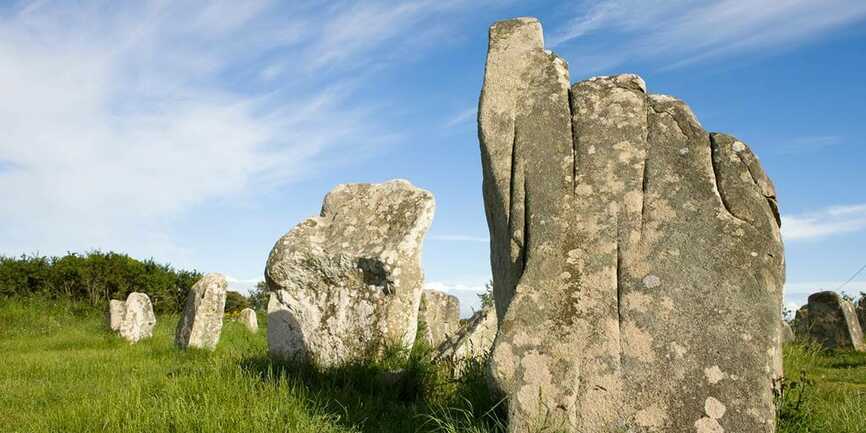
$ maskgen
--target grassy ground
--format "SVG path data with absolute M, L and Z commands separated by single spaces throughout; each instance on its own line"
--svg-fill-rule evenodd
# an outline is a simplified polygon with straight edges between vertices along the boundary
M 866 433 L 866 353 L 846 352 L 824 352 L 815 345 L 802 343 L 787 345 L 784 349 L 784 366 L 787 377 L 784 394 L 779 400 L 780 423 L 778 431 L 782 433 Z
M 160 317 L 154 338 L 132 346 L 106 331 L 100 312 L 71 303 L 22 300 L 0 304 L 0 432 L 230 432 L 355 433 L 396 432 L 494 433 L 504 430 L 496 420 L 497 404 L 486 392 L 481 365 L 473 365 L 462 381 L 452 381 L 449 375 L 427 363 L 424 348 L 415 348 L 408 362 L 395 355 L 374 365 L 357 365 L 323 372 L 274 362 L 267 358 L 264 330 L 252 336 L 239 323 L 227 321 L 216 352 L 179 351 L 171 344 L 177 317 Z M 785 347 L 785 369 L 790 378 L 780 401 L 780 433 L 866 433 L 866 354 L 822 352 L 804 344 Z M 395 368 L 406 368 L 409 372 L 395 384 L 383 383 L 382 376 Z
M 176 317 L 159 317 L 154 337 L 133 346 L 107 332 L 100 313 L 67 302 L 7 301 L 0 310 L 0 432 L 242 432 L 343 433 L 464 431 L 481 433 L 494 431 L 490 417 L 483 414 L 496 403 L 486 400 L 479 368 L 463 382 L 453 382 L 424 362 L 423 350 L 415 350 L 410 362 L 387 361 L 374 365 L 360 365 L 324 372 L 295 368 L 268 360 L 264 331 L 252 336 L 238 322 L 226 322 L 219 345 L 214 353 L 178 350 L 172 345 Z M 408 376 L 393 386 L 379 380 L 384 372 L 395 367 L 409 368 Z

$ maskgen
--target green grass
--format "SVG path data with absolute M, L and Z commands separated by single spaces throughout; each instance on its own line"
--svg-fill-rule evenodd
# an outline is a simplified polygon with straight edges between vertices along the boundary
M 866 353 L 824 351 L 814 344 L 805 341 L 784 346 L 784 367 L 787 378 L 785 382 L 784 393 L 777 401 L 780 419 L 778 431 L 784 433 L 866 433 Z
M 409 355 L 392 351 L 380 362 L 351 365 L 324 371 L 269 360 L 264 329 L 253 336 L 235 321 L 226 321 L 219 346 L 214 352 L 176 350 L 172 342 L 177 316 L 160 316 L 154 337 L 132 346 L 106 330 L 101 313 L 83 305 L 69 302 L 20 299 L 0 301 L 0 432 L 157 432 L 428 433 L 502 433 L 502 405 L 487 392 L 482 359 L 472 362 L 457 381 L 444 368 L 430 365 L 428 349 L 418 345 Z M 787 379 L 784 394 L 779 397 L 779 433 L 866 433 L 866 353 L 824 352 L 808 344 L 790 344 L 784 350 Z M 395 383 L 385 383 L 381 377 L 398 368 L 407 372 Z
M 28 300 L 6 301 L 0 307 L 0 432 L 285 432 L 300 433 L 445 432 L 454 431 L 484 433 L 500 431 L 490 409 L 497 405 L 483 391 L 483 370 L 475 367 L 462 380 L 454 381 L 443 369 L 430 366 L 423 347 L 415 348 L 408 361 L 393 355 L 378 363 L 353 365 L 324 372 L 269 360 L 264 329 L 254 336 L 233 320 L 225 323 L 220 343 L 214 352 L 176 350 L 172 342 L 177 316 L 159 316 L 154 337 L 131 346 L 106 330 L 101 313 L 75 303 Z M 405 368 L 408 372 L 395 384 L 382 383 L 382 374 L 396 368 Z

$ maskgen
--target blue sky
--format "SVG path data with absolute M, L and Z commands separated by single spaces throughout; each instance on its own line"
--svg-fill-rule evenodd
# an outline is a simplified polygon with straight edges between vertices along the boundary
M 432 0 L 344 2 L 263 1 L 1 2 L 0 12 L 0 254 L 55 254 L 99 248 L 230 275 L 239 289 L 260 280 L 268 251 L 279 237 L 304 218 L 318 213 L 323 195 L 336 184 L 405 178 L 437 195 L 437 214 L 425 244 L 424 263 L 428 286 L 452 291 L 468 301 L 489 277 L 487 229 L 483 213 L 475 110 L 482 80 L 488 27 L 494 20 L 517 16 L 538 16 L 543 22 L 547 44 L 569 62 L 572 80 L 629 71 L 643 75 L 651 92 L 675 95 L 687 101 L 708 130 L 728 132 L 751 144 L 777 186 L 783 215 L 787 263 L 786 301 L 800 304 L 812 290 L 835 289 L 866 261 L 866 142 L 866 81 L 866 3 L 858 0 L 596 1 L 536 1 Z M 851 293 L 866 289 L 866 274 L 844 286 Z

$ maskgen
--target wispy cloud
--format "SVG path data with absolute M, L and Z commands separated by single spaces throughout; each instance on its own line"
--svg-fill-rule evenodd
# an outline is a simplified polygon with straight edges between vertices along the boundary
M 818 239 L 840 234 L 856 232 L 866 230 L 866 203 L 846 206 L 836 206 L 809 213 L 782 216 L 782 233 L 786 241 Z
M 0 9 L 0 203 L 0 254 L 39 250 L 50 254 L 96 247 L 122 249 L 136 255 L 161 257 L 179 264 L 189 263 L 190 251 L 167 235 L 172 218 L 210 201 L 231 199 L 309 176 L 322 162 L 341 158 L 339 149 L 352 143 L 352 159 L 363 158 L 366 150 L 400 135 L 377 118 L 382 107 L 353 96 L 367 70 L 382 67 L 371 52 L 388 43 L 390 53 L 404 44 L 398 33 L 470 2 L 417 0 L 390 7 L 388 2 L 338 3 L 255 1 L 246 2 L 218 1 L 167 2 L 152 0 L 107 7 L 101 2 L 34 1 Z M 275 59 L 292 59 L 293 64 L 284 64 Z M 309 67 L 328 69 L 312 74 Z
M 803 0 L 676 0 L 660 2 L 651 2 L 639 0 L 579 1 L 574 7 L 576 14 L 568 23 L 552 31 L 549 44 L 577 51 L 575 59 L 591 58 L 607 67 L 633 59 L 649 59 L 661 64 L 662 69 L 676 68 L 700 61 L 768 48 L 787 48 L 819 37 L 824 33 L 863 20 L 866 16 L 866 3 L 856 0 L 829 0 L 825 1 Z M 604 34 L 606 43 L 589 47 L 580 47 L 572 43 L 579 39 Z M 582 61 L 571 61 L 574 67 L 592 70 L 593 66 L 584 66 Z
M 477 114 L 477 107 L 473 107 L 464 110 L 456 114 L 445 123 L 445 128 L 452 128 L 456 126 L 464 124 L 474 120 Z
M 789 140 L 778 147 L 778 153 L 788 155 L 797 155 L 818 152 L 842 142 L 843 138 L 837 135 L 820 135 L 816 136 L 811 136 L 797 137 Z
M 467 242 L 476 242 L 485 243 L 489 242 L 489 237 L 476 236 L 468 235 L 432 235 L 428 237 L 430 240 L 439 241 Z

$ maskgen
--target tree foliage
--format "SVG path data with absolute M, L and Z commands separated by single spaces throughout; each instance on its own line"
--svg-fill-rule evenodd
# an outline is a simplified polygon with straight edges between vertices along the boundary
M 202 276 L 198 271 L 177 270 L 166 264 L 159 264 L 151 259 L 140 261 L 123 254 L 95 250 L 84 254 L 70 253 L 60 257 L 51 257 L 35 255 L 23 255 L 17 258 L 0 256 L 0 298 L 19 296 L 43 296 L 51 298 L 65 297 L 86 302 L 97 307 L 112 299 L 126 299 L 128 294 L 135 291 L 146 293 L 150 298 L 156 312 L 180 311 L 190 288 Z

